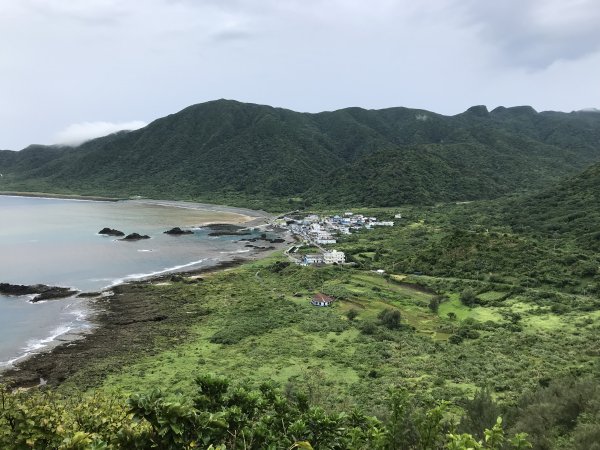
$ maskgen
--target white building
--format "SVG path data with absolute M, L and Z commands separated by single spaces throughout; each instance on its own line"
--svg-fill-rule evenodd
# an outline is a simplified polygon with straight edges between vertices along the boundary
M 311 304 L 318 306 L 324 307 L 331 306 L 334 301 L 334 299 L 333 298 L 321 293 L 315 295 L 311 301 Z
M 327 237 L 329 238 L 319 238 L 316 240 L 317 244 L 325 245 L 330 244 L 336 244 L 337 242 L 337 240 L 331 237 Z
M 333 263 L 341 264 L 345 263 L 345 256 L 344 252 L 339 251 L 335 250 L 324 252 L 323 259 L 326 265 L 327 264 L 335 264 Z
M 331 239 L 332 237 L 332 235 L 327 231 L 321 230 L 321 231 L 314 233 L 317 239 Z
M 320 254 L 308 254 L 304 256 L 303 261 L 303 265 L 309 265 L 322 264 L 324 261 L 324 256 Z
M 375 226 L 388 226 L 392 227 L 394 226 L 394 222 L 392 221 L 380 221 L 378 222 L 372 222 L 372 225 Z

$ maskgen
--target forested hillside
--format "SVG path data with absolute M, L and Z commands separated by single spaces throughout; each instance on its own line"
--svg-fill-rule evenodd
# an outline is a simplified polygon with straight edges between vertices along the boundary
M 579 175 L 564 180 L 538 194 L 520 199 L 513 202 L 509 202 L 505 214 L 509 223 L 514 227 L 541 231 L 553 237 L 569 237 L 575 240 L 580 247 L 596 251 L 600 250 L 600 230 L 597 225 L 600 221 L 600 164 L 594 164 Z
M 498 108 L 490 112 L 482 105 L 455 116 L 444 116 L 426 111 L 404 108 L 369 110 L 354 108 L 316 114 L 299 113 L 279 108 L 221 100 L 188 107 L 180 112 L 157 120 L 141 130 L 120 133 L 90 141 L 76 148 L 32 146 L 19 152 L 0 151 L 0 190 L 34 191 L 122 196 L 138 195 L 223 202 L 249 205 L 338 204 L 380 206 L 404 203 L 419 204 L 446 201 L 492 198 L 508 193 L 536 188 L 573 173 L 600 159 L 600 113 L 537 113 L 531 107 Z
M 574 176 L 567 177 L 539 191 L 524 195 L 512 195 L 489 202 L 478 202 L 444 208 L 457 226 L 464 228 L 476 225 L 487 228 L 499 226 L 514 233 L 529 235 L 550 240 L 554 249 L 558 241 L 567 242 L 571 247 L 568 252 L 584 252 L 597 253 L 600 249 L 600 231 L 597 225 L 600 221 L 600 164 L 596 163 Z M 577 258 L 582 259 L 580 253 Z

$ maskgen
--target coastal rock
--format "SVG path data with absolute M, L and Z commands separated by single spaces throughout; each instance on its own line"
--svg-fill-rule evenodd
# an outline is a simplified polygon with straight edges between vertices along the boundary
M 106 227 L 104 228 L 97 233 L 101 235 L 115 236 L 120 237 L 126 235 L 122 231 Z
M 233 224 L 219 223 L 218 223 L 214 223 L 206 226 L 206 228 L 216 231 L 238 231 L 243 229 L 247 227 L 243 226 Z
M 77 295 L 78 298 L 89 298 L 100 297 L 104 294 L 101 292 L 82 292 Z
M 146 239 L 150 239 L 150 236 L 146 235 L 141 235 L 137 233 L 132 233 L 119 240 L 126 241 L 136 241 Z
M 0 294 L 19 296 L 37 294 L 31 301 L 33 303 L 44 300 L 57 299 L 69 297 L 75 295 L 78 291 L 65 287 L 48 286 L 43 284 L 31 285 L 15 285 L 7 283 L 0 283 Z
M 16 285 L 5 283 L 0 283 L 0 294 L 20 296 L 18 295 L 26 295 L 38 293 L 35 289 L 36 286 L 21 285 Z
M 215 231 L 208 233 L 208 236 L 242 236 L 251 235 L 251 232 L 247 231 L 227 231 L 223 230 L 225 231 Z
M 212 236 L 243 236 L 252 234 L 245 227 L 237 225 L 231 224 L 212 224 L 206 227 L 212 231 L 207 235 Z
M 165 315 L 159 315 L 157 316 L 144 318 L 140 318 L 134 319 L 115 322 L 115 325 L 118 325 L 123 326 L 142 323 L 149 322 L 160 322 L 165 320 L 169 317 Z
M 63 287 L 49 287 L 49 289 L 41 293 L 32 299 L 34 303 L 39 301 L 46 300 L 57 299 L 69 297 L 75 295 L 78 291 Z
M 193 231 L 189 230 L 183 230 L 179 227 L 176 227 L 164 232 L 164 234 L 175 235 L 180 235 L 193 234 Z

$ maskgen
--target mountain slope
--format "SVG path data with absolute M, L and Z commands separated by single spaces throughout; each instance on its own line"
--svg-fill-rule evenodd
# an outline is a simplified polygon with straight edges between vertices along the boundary
M 540 193 L 510 201 L 504 209 L 504 215 L 512 226 L 516 229 L 529 229 L 557 237 L 569 237 L 575 240 L 581 248 L 594 251 L 600 251 L 600 229 L 598 225 L 600 221 L 600 163 L 595 163 L 579 175 L 565 179 Z
M 422 110 L 403 108 L 372 110 L 353 108 L 315 114 L 300 113 L 280 108 L 221 100 L 191 106 L 175 114 L 156 120 L 143 129 L 99 138 L 74 148 L 32 146 L 20 152 L 0 152 L 0 190 L 20 190 L 126 196 L 135 195 L 189 199 L 252 205 L 294 203 L 296 197 L 325 204 L 382 205 L 490 198 L 511 192 L 536 188 L 578 171 L 590 163 L 600 160 L 600 115 L 589 113 L 538 113 L 529 107 L 499 108 L 489 113 L 483 106 L 470 108 L 465 113 L 449 117 Z

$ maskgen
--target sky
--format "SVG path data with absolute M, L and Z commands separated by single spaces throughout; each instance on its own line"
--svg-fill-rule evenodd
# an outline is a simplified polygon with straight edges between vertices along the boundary
M 0 149 L 18 150 L 30 144 L 75 144 L 122 129 L 134 129 L 195 103 L 224 98 L 314 112 L 357 106 L 376 109 L 397 106 L 421 108 L 452 116 L 474 105 L 501 106 L 531 105 L 537 110 L 571 111 L 600 105 L 600 0 L 109 0 L 0 0 Z

